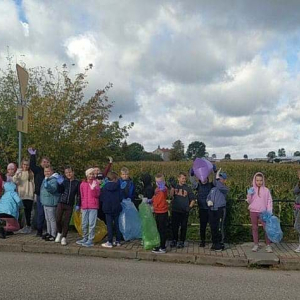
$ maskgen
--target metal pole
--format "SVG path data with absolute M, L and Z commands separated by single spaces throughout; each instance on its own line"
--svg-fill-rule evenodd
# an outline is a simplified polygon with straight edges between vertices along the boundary
M 21 155 L 22 149 L 22 132 L 18 132 L 19 134 L 19 144 L 18 159 L 18 165 L 20 169 L 21 165 L 21 159 L 22 159 L 21 157 L 22 153 Z

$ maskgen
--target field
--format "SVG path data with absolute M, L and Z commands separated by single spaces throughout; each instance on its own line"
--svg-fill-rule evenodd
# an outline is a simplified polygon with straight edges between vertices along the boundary
M 258 171 L 263 172 L 266 178 L 266 186 L 270 189 L 274 202 L 274 214 L 280 218 L 285 240 L 295 240 L 297 236 L 292 228 L 294 220 L 293 209 L 293 203 L 288 201 L 294 201 L 293 188 L 297 182 L 297 171 L 300 167 L 299 165 L 285 164 L 251 163 L 253 162 L 224 162 L 215 164 L 220 168 L 226 172 L 229 177 L 227 183 L 230 189 L 227 199 L 227 206 L 228 216 L 226 224 L 227 238 L 230 241 L 246 241 L 251 240 L 250 223 L 249 215 L 246 202 L 245 201 L 247 189 L 252 183 L 253 175 Z M 178 173 L 182 171 L 188 172 L 192 164 L 191 162 L 125 162 L 121 163 L 114 163 L 113 170 L 118 172 L 124 165 L 129 168 L 131 177 L 137 185 L 137 191 L 139 191 L 141 186 L 139 180 L 141 174 L 147 172 L 153 176 L 159 172 L 163 173 L 166 178 L 166 182 L 172 176 L 176 178 Z M 199 224 L 197 209 L 194 209 L 191 213 L 189 222 L 192 226 L 189 226 L 188 237 L 191 239 L 199 239 Z

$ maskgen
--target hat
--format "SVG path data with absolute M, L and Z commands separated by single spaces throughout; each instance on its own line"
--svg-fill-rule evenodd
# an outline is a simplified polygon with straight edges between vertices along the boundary
M 227 174 L 224 172 L 222 172 L 218 175 L 224 179 L 227 179 Z
M 94 168 L 90 168 L 85 171 L 85 175 L 87 176 L 94 172 Z

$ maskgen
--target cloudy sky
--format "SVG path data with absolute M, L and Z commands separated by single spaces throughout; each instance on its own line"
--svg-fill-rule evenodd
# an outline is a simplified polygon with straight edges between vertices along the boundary
M 4 66 L 8 46 L 17 61 L 25 61 L 27 66 L 55 67 L 67 63 L 75 75 L 91 62 L 94 66 L 87 77 L 90 83 L 87 95 L 111 82 L 115 85 L 109 95 L 115 103 L 112 119 L 122 114 L 124 123 L 135 122 L 128 142 L 140 142 L 149 152 L 158 146 L 168 147 L 179 138 L 187 146 L 191 141 L 204 141 L 210 154 L 216 153 L 220 158 L 229 152 L 236 159 L 246 154 L 250 157 L 265 157 L 268 152 L 284 147 L 289 155 L 300 148 L 300 0 L 294 0 L 208 0 L 71 0 L 0 0 L 0 65 Z

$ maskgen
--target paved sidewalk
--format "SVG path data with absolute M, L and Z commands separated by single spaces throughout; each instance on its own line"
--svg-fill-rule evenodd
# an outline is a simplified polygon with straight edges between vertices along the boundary
M 47 242 L 37 237 L 33 234 L 28 235 L 16 234 L 5 239 L 0 239 L 0 251 L 5 252 L 23 252 L 78 255 L 92 256 L 128 259 L 148 260 L 155 261 L 181 263 L 186 263 L 240 267 L 263 266 L 269 266 L 274 268 L 300 270 L 300 254 L 293 251 L 298 245 L 295 243 L 284 243 L 272 245 L 274 253 L 266 253 L 264 244 L 256 254 L 251 251 L 253 243 L 248 243 L 233 245 L 227 245 L 226 250 L 220 252 L 210 251 L 211 244 L 207 244 L 206 248 L 200 248 L 197 242 L 186 242 L 184 249 L 175 249 L 168 246 L 166 254 L 154 254 L 149 251 L 144 250 L 140 241 L 123 242 L 121 247 L 116 247 L 112 249 L 102 248 L 100 242 L 91 248 L 87 248 L 76 245 L 75 241 L 79 238 L 77 233 L 71 232 L 68 236 L 68 245 L 64 246 L 51 242 Z

